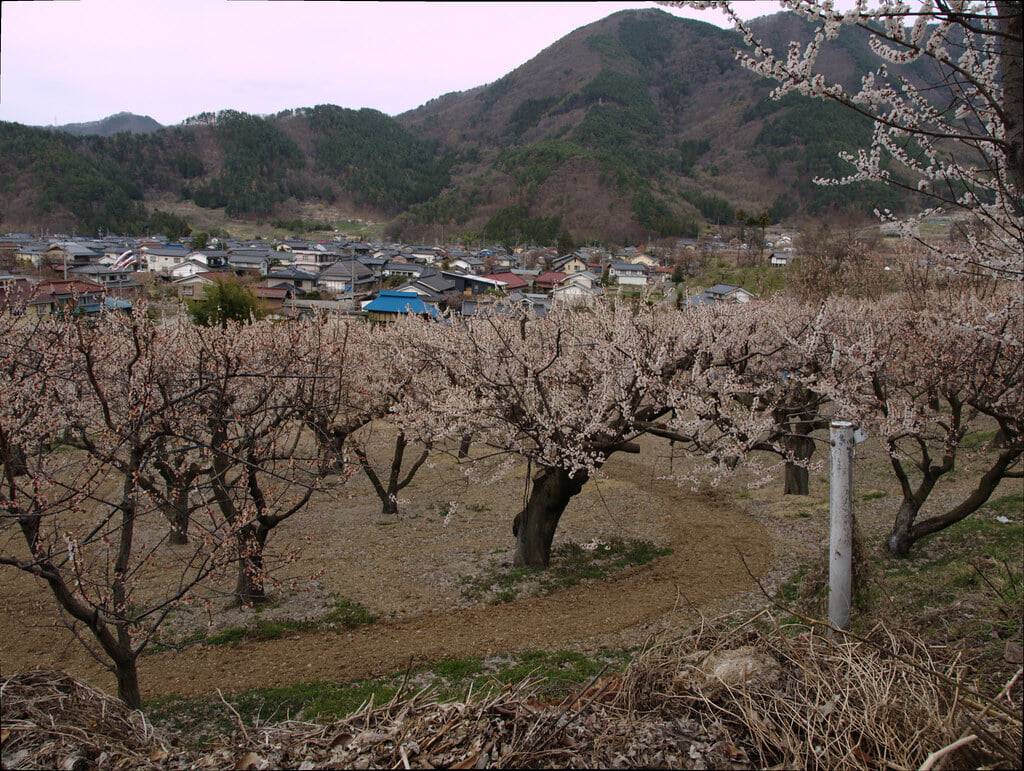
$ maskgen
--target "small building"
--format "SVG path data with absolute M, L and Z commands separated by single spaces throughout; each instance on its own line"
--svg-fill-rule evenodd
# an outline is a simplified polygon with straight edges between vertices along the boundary
M 271 271 L 273 266 L 281 262 L 291 264 L 292 260 L 291 256 L 268 249 L 254 248 L 256 249 L 244 248 L 230 251 L 228 258 L 228 267 L 237 273 L 254 273 L 264 277 Z
M 713 287 L 689 298 L 686 303 L 691 306 L 723 302 L 747 303 L 752 299 L 757 299 L 755 295 L 739 286 L 730 284 L 718 284 Z
M 346 259 L 338 260 L 320 273 L 315 286 L 338 295 L 350 293 L 364 293 L 369 292 L 378 280 L 373 269 L 353 257 Z
M 566 274 L 560 271 L 544 271 L 536 276 L 533 283 L 533 287 L 540 291 L 549 292 L 562 283 L 562 281 L 566 278 Z
M 647 285 L 647 274 L 645 266 L 641 264 L 637 264 L 620 260 L 615 260 L 609 263 L 608 270 L 609 279 L 621 286 L 644 287 Z
M 586 260 L 577 253 L 572 253 L 556 258 L 552 263 L 552 268 L 567 275 L 588 270 L 588 264 Z
M 286 285 L 305 293 L 314 290 L 320 277 L 316 274 L 294 267 L 290 267 L 271 272 L 267 275 L 265 287 L 275 287 Z
M 174 267 L 185 262 L 190 252 L 183 246 L 162 246 L 160 247 L 143 247 L 146 267 L 151 272 L 169 275 Z
M 133 271 L 113 269 L 99 264 L 90 264 L 69 271 L 69 278 L 76 278 L 102 286 L 106 295 L 122 298 L 137 298 L 141 293 L 142 285 L 135 279 Z
M 412 292 L 401 292 L 385 290 L 363 307 L 373 321 L 385 323 L 393 321 L 404 315 L 418 315 L 426 318 L 441 319 L 441 314 L 437 307 L 422 300 L 419 296 Z
M 206 289 L 225 277 L 223 273 L 213 272 L 206 272 L 184 277 L 173 281 L 176 290 L 180 299 L 199 301 L 205 298 Z
M 97 313 L 106 308 L 132 307 L 130 303 L 106 297 L 103 287 L 95 283 L 79 280 L 48 281 L 29 286 L 21 281 L 11 285 L 11 289 L 3 293 L 7 311 L 15 315 L 26 315 L 37 318 L 53 315 L 73 315 Z

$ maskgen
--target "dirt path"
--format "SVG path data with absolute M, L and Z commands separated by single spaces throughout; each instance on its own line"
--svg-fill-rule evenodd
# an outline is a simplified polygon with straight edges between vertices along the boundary
M 763 526 L 744 514 L 727 494 L 700 495 L 655 478 L 640 460 L 625 459 L 609 465 L 605 487 L 581 496 L 566 517 L 566 531 L 594 532 L 612 512 L 642 520 L 637 524 L 650 539 L 672 547 L 674 553 L 613 577 L 538 597 L 527 597 L 506 604 L 461 606 L 441 589 L 452 581 L 444 575 L 455 568 L 441 558 L 452 546 L 430 550 L 431 537 L 411 526 L 403 528 L 362 527 L 365 543 L 354 544 L 349 533 L 346 554 L 365 549 L 366 558 L 333 565 L 334 570 L 349 572 L 369 596 L 382 592 L 373 610 L 386 612 L 383 620 L 348 631 L 314 630 L 275 640 L 245 642 L 232 646 L 203 646 L 145 656 L 139 662 L 141 688 L 145 698 L 230 692 L 316 680 L 343 681 L 391 673 L 441 660 L 540 649 L 612 647 L 642 643 L 651 633 L 685 623 L 694 613 L 751 588 L 750 570 L 757 576 L 767 569 L 772 556 L 771 539 Z M 8 641 L 0 644 L 4 670 L 16 671 L 30 665 L 57 665 L 112 690 L 112 677 L 87 658 L 77 644 L 58 644 L 59 637 L 39 638 L 28 647 L 4 634 Z M 482 553 L 490 541 L 507 545 L 508 535 L 497 530 L 508 514 L 501 512 L 478 526 L 485 540 L 471 544 Z M 45 595 L 22 599 L 45 609 Z M 371 549 L 383 550 L 385 556 L 375 560 Z M 22 617 L 33 612 L 20 603 Z

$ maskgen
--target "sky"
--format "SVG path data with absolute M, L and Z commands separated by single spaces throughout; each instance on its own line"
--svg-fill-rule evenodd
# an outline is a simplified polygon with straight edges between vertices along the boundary
M 369 106 L 392 116 L 413 109 L 435 97 L 493 82 L 574 30 L 623 9 L 657 7 L 653 2 L 364 2 L 276 0 L 4 0 L 0 5 L 0 120 L 32 125 L 57 125 L 98 120 L 121 111 L 147 115 L 166 126 L 200 113 L 229 109 L 266 116 L 285 109 L 330 104 L 356 109 Z M 666 12 L 728 26 L 718 12 L 663 8 Z M 773 2 L 741 2 L 742 16 L 753 17 L 778 10 Z

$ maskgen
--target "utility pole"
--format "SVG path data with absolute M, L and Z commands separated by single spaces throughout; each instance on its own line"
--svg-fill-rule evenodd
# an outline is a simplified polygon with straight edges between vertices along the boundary
M 849 624 L 852 592 L 852 490 L 853 456 L 855 441 L 853 423 L 846 421 L 833 421 L 830 427 L 831 451 L 830 504 L 829 587 L 829 623 L 837 629 L 847 629 Z

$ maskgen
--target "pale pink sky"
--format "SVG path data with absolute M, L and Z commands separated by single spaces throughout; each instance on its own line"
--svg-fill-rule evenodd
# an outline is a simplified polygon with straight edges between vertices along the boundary
M 465 90 L 497 80 L 573 30 L 625 8 L 660 7 L 650 2 L 410 3 L 388 2 L 299 2 L 280 0 L 65 0 L 34 2 L 3 0 L 0 11 L 0 120 L 39 125 L 92 121 L 122 111 L 148 115 L 166 126 L 201 112 L 232 109 L 259 114 L 329 103 L 351 108 L 372 107 L 394 116 L 448 92 Z M 777 10 L 774 2 L 739 3 L 748 18 Z M 669 12 L 726 26 L 723 19 L 711 13 L 665 8 Z

